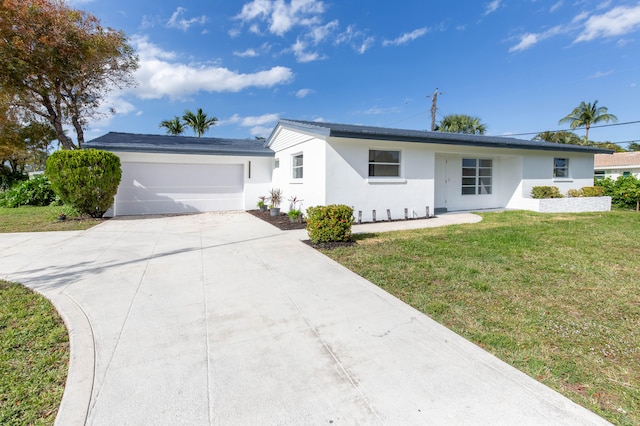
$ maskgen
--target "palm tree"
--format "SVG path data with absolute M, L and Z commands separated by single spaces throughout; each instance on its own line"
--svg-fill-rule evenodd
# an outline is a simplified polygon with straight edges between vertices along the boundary
M 559 121 L 559 124 L 569 123 L 571 130 L 584 126 L 586 129 L 585 140 L 588 141 L 588 135 L 591 125 L 600 122 L 617 122 L 618 120 L 616 116 L 608 113 L 608 109 L 605 107 L 597 107 L 598 100 L 595 100 L 593 104 L 583 102 L 570 113 Z
M 185 127 L 179 116 L 175 116 L 173 119 L 167 120 L 163 120 L 158 127 L 162 128 L 166 128 L 168 134 L 176 136 L 181 134 L 185 132 Z
M 486 133 L 487 127 L 484 123 L 481 123 L 480 118 L 462 114 L 450 114 L 445 116 L 435 128 L 436 131 L 453 133 L 476 134 L 482 135 Z
M 186 125 L 192 128 L 198 137 L 205 133 L 209 128 L 215 125 L 218 120 L 216 117 L 208 118 L 206 113 L 204 113 L 202 109 L 198 108 L 196 115 L 189 110 L 186 110 L 183 116 L 183 119 Z

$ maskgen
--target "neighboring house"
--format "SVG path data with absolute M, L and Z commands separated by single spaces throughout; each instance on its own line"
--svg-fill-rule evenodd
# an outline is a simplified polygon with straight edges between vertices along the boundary
M 602 179 L 608 177 L 612 178 L 614 180 L 621 176 L 634 176 L 640 178 L 640 152 L 617 152 L 612 155 L 602 154 L 596 154 L 594 157 L 594 177 L 597 179 Z
M 303 208 L 316 205 L 345 204 L 354 207 L 356 215 L 362 211 L 362 221 L 371 221 L 375 209 L 378 221 L 386 219 L 388 209 L 394 219 L 404 218 L 406 208 L 410 218 L 424 216 L 428 207 L 431 212 L 504 208 L 539 210 L 538 201 L 530 198 L 531 187 L 542 185 L 558 186 L 562 192 L 593 185 L 594 154 L 611 152 L 591 147 L 496 137 L 288 120 L 279 121 L 265 144 L 258 141 L 111 133 L 86 143 L 84 147 L 110 150 L 122 159 L 123 179 L 117 194 L 113 214 L 170 213 L 197 211 L 254 209 L 259 195 L 265 195 L 272 186 L 283 190 L 285 200 L 293 195 L 303 200 Z M 291 207 L 284 201 L 281 209 L 286 212 Z

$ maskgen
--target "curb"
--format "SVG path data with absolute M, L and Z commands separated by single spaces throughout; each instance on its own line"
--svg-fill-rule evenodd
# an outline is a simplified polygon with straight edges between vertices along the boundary
M 82 425 L 86 424 L 93 388 L 95 364 L 95 345 L 92 328 L 86 314 L 75 301 L 65 294 L 59 293 L 52 294 L 42 294 L 52 302 L 67 327 L 70 343 L 70 355 L 68 373 L 62 400 L 56 417 L 55 425 Z

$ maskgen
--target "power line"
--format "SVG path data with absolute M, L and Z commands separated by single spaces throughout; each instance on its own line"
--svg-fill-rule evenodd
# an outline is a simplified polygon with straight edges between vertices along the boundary
M 551 132 L 568 131 L 572 131 L 577 129 L 572 129 L 568 129 L 552 130 L 548 130 L 536 132 L 529 132 L 523 133 L 511 134 L 508 136 L 513 136 L 536 135 L 547 131 Z M 596 128 L 608 127 L 617 126 L 623 125 L 636 124 L 640 123 L 640 120 L 636 120 L 638 121 L 633 121 L 620 123 L 608 124 L 590 126 L 591 129 Z M 580 128 L 582 127 L 584 126 L 580 126 Z

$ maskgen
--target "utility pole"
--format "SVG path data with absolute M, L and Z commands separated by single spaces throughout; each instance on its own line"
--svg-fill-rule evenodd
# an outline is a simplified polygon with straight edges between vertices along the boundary
M 431 96 L 432 100 L 431 113 L 431 131 L 434 131 L 435 129 L 436 114 L 437 108 L 437 99 L 438 95 L 441 95 L 445 93 L 443 92 L 439 92 L 437 87 L 434 91 L 433 95 Z

